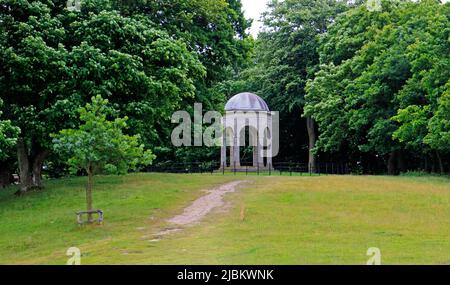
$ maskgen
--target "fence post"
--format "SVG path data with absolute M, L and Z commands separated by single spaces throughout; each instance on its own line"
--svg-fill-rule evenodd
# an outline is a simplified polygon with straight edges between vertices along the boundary
M 248 176 L 248 166 L 246 164 L 246 176 Z

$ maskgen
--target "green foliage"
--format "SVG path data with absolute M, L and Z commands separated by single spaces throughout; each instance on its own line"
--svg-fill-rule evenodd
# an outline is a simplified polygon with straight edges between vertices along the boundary
M 102 96 L 92 97 L 92 104 L 88 104 L 79 110 L 80 120 L 84 123 L 76 129 L 68 129 L 60 131 L 58 135 L 52 135 L 55 151 L 69 155 L 68 163 L 74 173 L 81 169 L 85 170 L 89 173 L 97 173 L 102 172 L 120 174 L 126 174 L 130 169 L 134 170 L 140 165 L 149 165 L 155 157 L 149 150 L 144 150 L 144 145 L 139 143 L 140 135 L 129 136 L 124 134 L 123 131 L 127 126 L 126 122 L 128 118 L 117 118 L 113 121 L 107 120 L 107 114 L 112 112 L 108 108 L 108 100 L 100 98 Z
M 393 134 L 393 138 L 397 139 L 401 142 L 406 144 L 414 149 L 419 149 L 424 146 L 424 138 L 427 134 L 427 128 L 428 122 L 427 117 L 430 109 L 426 107 L 422 108 L 416 105 L 411 105 L 404 109 L 399 110 L 397 115 L 392 118 L 395 121 L 401 124 L 398 128 Z
M 204 65 L 199 59 L 203 56 L 193 49 L 196 44 L 173 34 L 171 29 L 160 25 L 155 18 L 145 16 L 143 12 L 119 12 L 113 9 L 124 7 L 129 4 L 106 0 L 83 0 L 81 12 L 71 12 L 65 9 L 66 1 L 57 0 L 37 1 L 0 0 L 0 88 L 5 107 L 4 116 L 20 128 L 30 154 L 51 149 L 50 133 L 55 133 L 64 128 L 74 128 L 79 124 L 76 110 L 88 102 L 92 96 L 100 95 L 110 101 L 122 116 L 129 116 L 129 133 L 140 134 L 147 147 L 168 144 L 167 133 L 170 126 L 170 115 L 188 101 L 198 97 L 198 83 L 203 82 L 207 72 Z M 170 10 L 162 1 L 164 9 Z M 214 102 L 224 100 L 210 99 Z M 209 97 L 203 93 L 203 98 Z
M 253 47 L 253 39 L 247 35 L 246 29 L 250 26 L 250 21 L 246 20 L 243 14 L 241 0 L 155 0 L 151 1 L 139 0 L 125 0 L 118 4 L 122 13 L 137 15 L 143 15 L 173 37 L 186 43 L 188 50 L 196 54 L 206 72 L 205 77 L 193 81 L 195 86 L 195 94 L 191 97 L 184 97 L 180 105 L 188 112 L 193 113 L 192 107 L 194 103 L 202 103 L 205 110 L 222 110 L 226 99 L 226 94 L 220 86 L 222 82 L 230 79 L 235 75 L 248 63 Z M 189 157 L 195 160 L 216 159 L 214 155 L 191 148 L 187 148 L 182 150 L 174 149 L 170 142 L 170 136 L 173 125 L 168 121 L 158 121 L 156 128 L 159 134 L 157 143 L 158 147 L 154 148 L 158 155 L 158 161 L 171 160 L 183 161 L 183 157 Z
M 450 94 L 450 90 L 447 90 L 442 96 L 439 100 L 439 104 L 436 111 L 433 116 L 430 120 L 428 124 L 428 133 L 424 139 L 424 142 L 429 145 L 433 149 L 446 153 L 450 152 Z
M 56 111 L 60 104 L 55 104 L 59 95 L 56 87 L 62 78 L 67 77 L 65 59 L 67 51 L 60 43 L 64 41 L 66 35 L 60 19 L 52 16 L 51 1 L 39 2 L 3 0 L 0 3 L 0 44 L 0 83 L 1 97 L 5 103 L 4 115 L 22 130 L 21 136 L 29 140 L 33 140 L 43 145 L 48 144 L 48 134 L 52 131 L 57 131 L 56 125 L 68 121 L 68 117 Z M 46 117 L 50 112 L 51 118 Z
M 314 1 L 304 0 L 292 0 L 278 1 L 274 0 L 268 3 L 268 10 L 263 16 L 265 30 L 259 34 L 255 49 L 254 62 L 245 70 L 241 72 L 234 81 L 230 83 L 226 82 L 222 87 L 229 96 L 244 91 L 252 91 L 263 97 L 267 102 L 271 109 L 280 112 L 280 136 L 281 156 L 285 159 L 299 159 L 305 156 L 307 148 L 306 124 L 301 116 L 305 102 L 305 88 L 307 80 L 313 76 L 318 67 L 319 60 L 318 47 L 318 36 L 326 32 L 329 24 L 333 22 L 338 14 L 348 9 L 351 5 L 345 1 L 323 0 Z
M 20 132 L 20 128 L 12 126 L 11 121 L 7 120 L 6 121 L 0 120 L 0 162 L 2 162 L 9 157 L 12 148 L 15 146 L 17 138 Z M 2 105 L 2 103 L 1 98 L 0 100 L 0 109 Z M 0 118 L 2 114 L 0 110 Z
M 227 77 L 226 69 L 230 66 L 236 67 L 245 60 L 248 51 L 250 47 L 246 44 L 245 38 L 247 38 L 246 29 L 250 26 L 250 22 L 246 20 L 243 14 L 241 0 L 193 0 L 189 1 L 181 0 L 159 0 L 149 1 L 141 0 L 135 1 L 121 1 L 120 5 L 121 9 L 133 14 L 144 14 L 153 22 L 162 26 L 165 31 L 172 35 L 184 40 L 188 45 L 190 49 L 198 54 L 201 61 L 208 71 L 206 82 L 208 87 Z
M 251 23 L 244 17 L 240 0 L 120 0 L 83 0 L 80 13 L 67 11 L 64 0 L 0 0 L 0 96 L 4 103 L 1 141 L 2 157 L 6 158 L 4 149 L 11 153 L 17 134 L 25 142 L 32 165 L 33 157 L 53 148 L 49 134 L 64 129 L 76 129 L 80 122 L 77 109 L 99 94 L 110 102 L 115 116 L 128 117 L 126 134 L 131 135 L 139 134 L 143 144 L 157 153 L 159 160 L 184 161 L 217 159 L 218 151 L 198 149 L 175 149 L 170 143 L 170 114 L 181 108 L 191 111 L 194 102 L 202 102 L 205 110 L 221 110 L 226 98 L 242 91 L 253 91 L 265 98 L 272 109 L 281 112 L 280 124 L 281 152 L 282 159 L 303 159 L 307 151 L 307 130 L 301 115 L 317 120 L 320 136 L 315 148 L 318 155 L 338 154 L 387 158 L 389 153 L 400 152 L 438 156 L 449 153 L 449 89 L 450 67 L 449 25 L 450 5 L 431 0 L 415 1 L 398 1 L 382 0 L 382 11 L 368 11 L 365 1 L 305 0 L 271 1 L 263 18 L 265 29 L 255 42 L 245 31 Z M 59 156 L 50 153 L 51 165 L 58 166 Z
M 341 2 L 324 0 L 316 1 L 296 0 L 278 1 L 269 2 L 269 11 L 264 16 L 264 22 L 268 30 L 260 34 L 260 39 L 258 59 L 261 61 L 264 80 L 262 91 L 272 103 L 273 108 L 281 112 L 290 112 L 296 107 L 303 107 L 304 101 L 304 89 L 307 79 L 312 76 L 318 62 L 317 49 L 318 45 L 317 38 L 320 34 L 326 32 L 328 26 L 339 13 L 345 11 L 348 7 L 345 1 Z
M 449 178 L 450 178 L 449 176 L 444 176 L 441 174 L 431 174 L 427 172 L 423 171 L 406 171 L 408 172 L 401 173 L 400 176 L 407 177 L 423 177 L 428 179 L 431 177 L 438 177 L 442 179 Z
M 120 110 L 121 114 L 130 117 L 129 124 L 134 133 L 141 134 L 146 144 L 151 145 L 159 144 L 160 135 L 165 133 L 161 123 L 168 120 L 173 112 L 181 107 L 182 101 L 188 98 L 194 98 L 196 93 L 195 81 L 202 80 L 205 74 L 205 69 L 194 53 L 189 51 L 185 43 L 181 40 L 174 40 L 163 31 L 155 29 L 151 21 L 141 16 L 135 16 L 125 17 L 113 11 L 103 11 L 96 15 L 90 15 L 85 21 L 73 23 L 75 39 L 80 45 L 74 48 L 70 56 L 72 77 L 69 83 L 75 91 L 75 96 L 86 98 L 99 94 L 106 98 Z
M 444 5 L 434 1 L 422 1 L 418 3 L 407 1 L 383 1 L 383 8 L 381 12 L 370 12 L 363 6 L 351 10 L 339 17 L 322 38 L 319 50 L 322 64 L 320 70 L 307 85 L 305 114 L 313 117 L 319 123 L 320 137 L 316 149 L 334 152 L 346 147 L 355 152 L 359 151 L 383 155 L 399 150 L 408 150 L 420 151 L 425 153 L 431 149 L 446 152 L 450 146 L 448 134 L 448 110 L 446 106 L 450 63 L 448 56 L 450 50 L 448 42 L 449 32 L 448 19 L 450 5 Z

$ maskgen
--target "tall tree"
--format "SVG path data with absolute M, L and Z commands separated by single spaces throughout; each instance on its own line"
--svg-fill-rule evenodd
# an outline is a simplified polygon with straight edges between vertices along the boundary
M 350 4 L 345 1 L 323 0 L 314 1 L 302 0 L 290 0 L 280 1 L 274 0 L 268 3 L 268 10 L 263 17 L 265 27 L 263 32 L 259 34 L 255 54 L 255 66 L 250 68 L 241 74 L 247 82 L 238 81 L 232 89 L 239 88 L 240 83 L 246 85 L 265 98 L 272 109 L 280 112 L 281 140 L 281 155 L 288 159 L 299 159 L 299 156 L 291 157 L 292 153 L 302 153 L 302 146 L 306 141 L 309 163 L 313 171 L 315 170 L 316 158 L 312 152 L 316 138 L 316 128 L 314 120 L 309 115 L 302 119 L 306 81 L 313 76 L 319 62 L 318 47 L 318 36 L 326 32 L 328 25 L 332 23 L 338 14 L 348 9 Z M 305 127 L 298 127 L 301 123 Z
M 114 104 L 122 115 L 129 115 L 131 130 L 142 135 L 148 145 L 157 140 L 158 135 L 154 127 L 157 122 L 170 119 L 170 114 L 179 106 L 183 99 L 195 95 L 195 82 L 203 78 L 205 71 L 196 54 L 190 51 L 182 40 L 177 40 L 157 28 L 152 21 L 139 15 L 125 16 L 113 11 L 111 1 L 103 0 L 101 5 L 95 0 L 83 0 L 80 12 L 65 10 L 66 1 L 28 1 L 0 0 L 0 11 L 1 33 L 0 40 L 0 96 L 5 102 L 5 116 L 22 130 L 17 143 L 17 152 L 21 181 L 21 194 L 34 187 L 41 187 L 41 167 L 51 148 L 50 133 L 54 133 L 63 128 L 73 128 L 79 123 L 76 114 L 77 107 L 84 105 L 92 96 L 100 94 Z
M 244 18 L 241 0 L 194 0 L 190 1 L 178 0 L 157 0 L 155 1 L 135 0 L 128 1 L 118 1 L 117 4 L 124 13 L 133 14 L 144 14 L 153 22 L 171 35 L 184 40 L 187 44 L 190 50 L 194 51 L 198 54 L 201 61 L 207 70 L 207 75 L 205 80 L 208 85 L 215 83 L 225 78 L 227 74 L 224 72 L 228 66 L 238 66 L 245 58 L 250 47 L 246 46 L 245 40 L 248 36 L 246 29 L 250 26 L 250 22 Z
M 405 170 L 405 153 L 409 150 L 428 152 L 424 138 L 427 134 L 427 121 L 437 107 L 439 98 L 447 88 L 446 84 L 449 78 L 448 67 L 448 17 L 446 13 L 448 7 L 436 1 L 422 1 L 418 3 L 407 1 L 383 1 L 382 11 L 370 11 L 364 6 L 350 11 L 339 18 L 322 40 L 320 49 L 322 65 L 314 80 L 308 82 L 305 113 L 319 122 L 320 137 L 317 146 L 318 150 L 333 152 L 345 150 L 355 153 L 359 152 L 369 154 L 373 162 L 379 157 L 384 159 L 388 173 L 394 174 Z
M 195 53 L 207 72 L 204 78 L 193 81 L 196 88 L 194 96 L 184 98 L 182 104 L 184 109 L 193 113 L 193 103 L 202 103 L 205 110 L 222 110 L 226 98 L 218 86 L 222 81 L 228 79 L 247 62 L 253 46 L 253 41 L 246 32 L 251 23 L 245 19 L 242 7 L 241 0 L 157 0 L 153 1 L 141 0 L 122 0 L 112 2 L 113 7 L 119 10 L 124 15 L 145 15 L 157 28 L 165 31 L 173 37 L 186 43 L 188 50 Z M 211 159 L 217 151 L 210 151 L 206 152 L 192 148 L 182 149 L 175 149 L 170 143 L 170 138 L 172 126 L 169 120 L 161 120 L 156 128 L 159 134 L 158 146 L 155 150 L 160 161 L 176 159 L 185 159 L 195 157 L 205 159 Z
M 45 146 L 49 132 L 55 125 L 48 122 L 55 118 L 58 124 L 65 121 L 63 117 L 58 118 L 58 113 L 51 110 L 59 107 L 54 100 L 55 85 L 64 77 L 65 69 L 64 57 L 68 54 L 64 47 L 59 45 L 64 39 L 65 34 L 61 22 L 52 15 L 51 3 L 2 0 L 0 4 L 0 35 L 0 97 L 5 101 L 4 115 L 22 130 L 17 142 L 17 156 L 23 193 L 32 187 L 40 187 L 40 173 L 47 151 Z M 46 117 L 49 113 L 51 118 Z

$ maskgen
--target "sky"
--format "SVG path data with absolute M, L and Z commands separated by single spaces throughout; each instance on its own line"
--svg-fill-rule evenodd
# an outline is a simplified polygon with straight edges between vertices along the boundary
M 242 0 L 243 8 L 244 9 L 246 18 L 250 18 L 254 19 L 252 28 L 250 29 L 250 33 L 256 38 L 257 35 L 259 30 L 262 25 L 262 23 L 258 20 L 260 19 L 260 15 L 265 11 L 266 7 L 267 0 Z

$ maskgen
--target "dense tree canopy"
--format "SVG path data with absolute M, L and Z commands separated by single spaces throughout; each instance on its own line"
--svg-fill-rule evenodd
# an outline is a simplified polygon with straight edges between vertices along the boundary
M 3 162 L 10 154 L 10 150 L 14 147 L 16 143 L 17 137 L 20 131 L 20 129 L 11 125 L 11 121 L 7 120 L 1 120 L 1 117 L 2 113 L 0 110 L 0 162 Z M 2 104 L 2 102 L 0 98 L 0 107 Z
M 22 130 L 18 143 L 18 160 L 24 189 L 33 186 L 40 187 L 40 169 L 50 150 L 49 134 L 66 127 L 73 127 L 77 124 L 76 109 L 97 94 L 109 99 L 119 112 L 130 117 L 130 131 L 141 134 L 148 146 L 158 141 L 159 122 L 168 121 L 172 112 L 179 108 L 184 99 L 196 97 L 196 83 L 204 78 L 206 70 L 195 52 L 191 51 L 184 40 L 174 38 L 143 14 L 122 15 L 112 8 L 111 2 L 105 0 L 102 6 L 95 0 L 83 0 L 80 12 L 64 10 L 65 1 L 22 1 L 2 0 L 0 4 L 1 37 L 0 42 L 0 87 L 5 105 L 5 116 Z
M 9 184 L 11 179 L 10 178 L 11 173 L 10 166 L 11 157 L 13 157 L 13 151 L 17 142 L 17 138 L 21 130 L 17 127 L 14 127 L 9 120 L 1 120 L 2 113 L 0 110 L 0 187 L 2 188 Z M 0 98 L 0 108 L 2 105 L 2 101 Z
M 302 0 L 291 0 L 279 1 L 275 0 L 268 3 L 268 10 L 263 17 L 265 30 L 259 34 L 254 59 L 254 64 L 240 74 L 237 80 L 223 87 L 231 94 L 246 88 L 261 95 L 268 103 L 271 109 L 280 112 L 281 140 L 281 151 L 280 156 L 285 160 L 299 160 L 308 154 L 308 142 L 312 148 L 316 137 L 314 123 L 310 118 L 304 119 L 301 116 L 305 102 L 304 96 L 306 83 L 308 79 L 313 77 L 319 62 L 318 45 L 318 35 L 325 33 L 329 24 L 333 22 L 336 16 L 356 3 L 350 4 L 345 1 L 323 0 L 314 1 Z M 316 163 L 312 154 L 309 159 L 310 164 Z M 305 136 L 305 132 L 309 132 L 309 139 Z
M 448 171 L 450 150 L 450 55 L 449 30 L 450 5 L 433 0 L 382 0 L 380 9 L 373 9 L 365 1 L 309 0 L 271 0 L 263 17 L 264 27 L 256 41 L 246 33 L 251 22 L 244 17 L 240 0 L 119 0 L 81 0 L 80 11 L 67 9 L 65 0 L 0 0 L 0 93 L 2 118 L 0 122 L 0 185 L 17 169 L 21 175 L 22 192 L 41 185 L 41 173 L 45 161 L 50 176 L 59 175 L 67 170 L 61 155 L 54 151 L 50 135 L 64 129 L 76 129 L 81 124 L 77 110 L 98 95 L 108 100 L 114 116 L 128 117 L 126 135 L 139 135 L 144 145 L 158 156 L 155 162 L 194 161 L 212 161 L 218 158 L 219 150 L 212 148 L 174 148 L 169 137 L 174 126 L 170 122 L 171 113 L 181 109 L 193 112 L 194 102 L 203 103 L 203 110 L 222 110 L 227 98 L 239 92 L 250 91 L 262 95 L 273 111 L 280 111 L 280 154 L 277 160 L 309 162 L 313 172 L 316 161 L 360 162 L 366 172 L 379 173 L 386 170 L 392 174 L 411 169 Z
M 405 170 L 404 157 L 407 150 L 426 154 L 432 150 L 436 151 L 438 163 L 443 172 L 441 154 L 448 151 L 449 142 L 442 144 L 448 136 L 448 128 L 443 113 L 448 91 L 449 69 L 449 5 L 442 5 L 435 1 L 408 2 L 384 1 L 382 11 L 378 12 L 369 11 L 365 6 L 351 10 L 337 19 L 321 42 L 321 69 L 308 84 L 307 90 L 305 114 L 312 116 L 319 123 L 320 137 L 315 149 L 330 152 L 341 151 L 346 148 L 349 153 L 369 153 L 374 161 L 378 157 L 386 161 L 390 173 L 395 173 L 397 167 L 401 170 Z
M 220 83 L 228 79 L 247 63 L 253 47 L 253 39 L 247 35 L 246 29 L 250 26 L 250 21 L 244 17 L 240 0 L 194 0 L 190 1 L 178 0 L 159 0 L 155 1 L 137 0 L 125 0 L 114 2 L 113 6 L 127 15 L 143 15 L 155 24 L 157 28 L 165 31 L 170 35 L 185 42 L 189 51 L 195 53 L 207 72 L 203 78 L 195 80 L 195 96 L 184 98 L 182 102 L 183 109 L 193 113 L 193 103 L 202 103 L 205 110 L 222 110 L 226 96 L 219 88 Z M 158 156 L 158 161 L 166 161 L 181 160 L 185 161 L 198 160 L 207 160 L 216 158 L 218 152 L 212 149 L 207 151 L 195 148 L 175 149 L 170 143 L 170 134 L 173 126 L 167 121 L 161 121 L 159 128 L 159 139 L 155 152 Z

